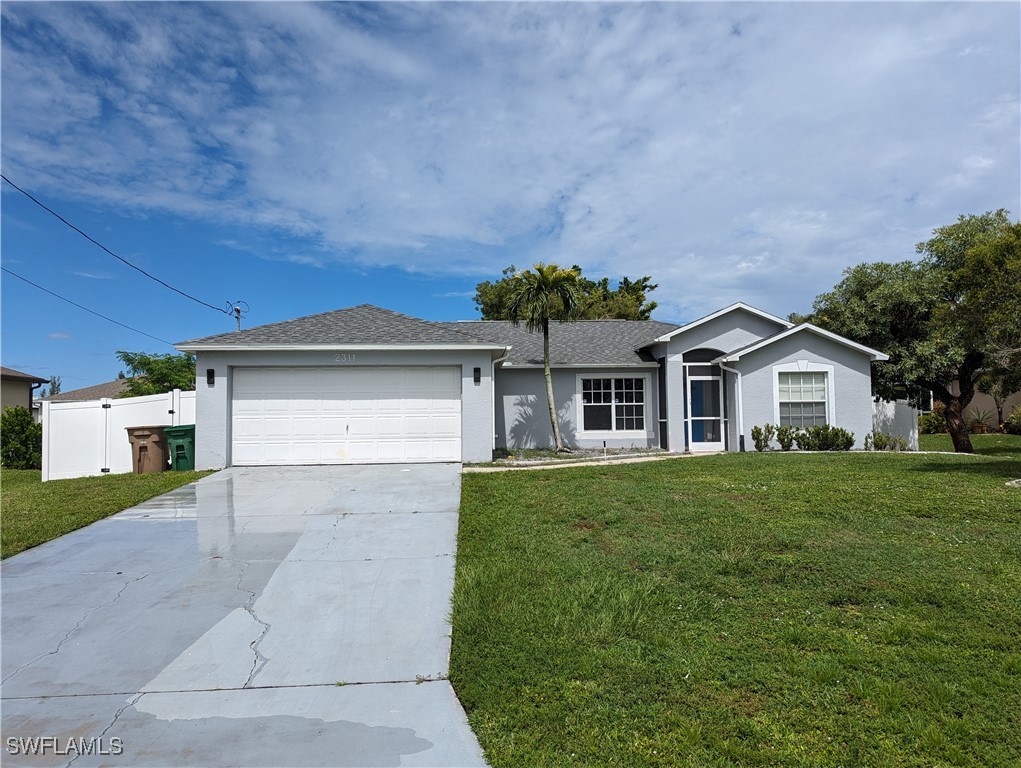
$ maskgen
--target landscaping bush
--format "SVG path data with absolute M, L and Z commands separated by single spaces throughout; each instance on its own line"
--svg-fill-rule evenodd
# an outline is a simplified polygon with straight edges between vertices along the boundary
M 1004 424 L 1005 431 L 1010 434 L 1021 435 L 1021 406 L 1017 406 L 1011 412 Z
M 776 428 L 776 439 L 783 451 L 791 451 L 796 437 L 797 429 L 790 425 L 778 425 Z
M 796 433 L 795 438 L 799 450 L 820 451 L 847 451 L 851 449 L 854 443 L 854 434 L 842 428 L 825 425 L 806 428 Z
M 946 433 L 948 430 L 944 413 L 944 406 L 940 403 L 934 403 L 933 408 L 931 412 L 919 415 L 919 430 L 921 434 L 939 434 Z
M 30 411 L 22 407 L 7 407 L 0 418 L 0 465 L 12 469 L 41 469 L 42 427 L 35 422 Z
M 908 442 L 902 435 L 888 435 L 881 432 L 878 431 L 867 434 L 864 442 L 866 451 L 886 451 L 901 452 L 909 450 Z
M 751 433 L 756 451 L 762 452 L 770 449 L 770 443 L 775 433 L 775 427 L 771 424 L 767 423 L 761 427 L 757 426 L 753 426 Z

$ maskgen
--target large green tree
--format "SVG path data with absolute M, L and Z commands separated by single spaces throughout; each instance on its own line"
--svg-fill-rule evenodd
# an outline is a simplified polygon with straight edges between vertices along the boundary
M 543 357 L 546 394 L 550 420 L 556 452 L 565 451 L 557 417 L 553 391 L 550 362 L 550 321 L 568 322 L 577 319 L 581 304 L 581 296 L 578 284 L 578 273 L 572 269 L 563 269 L 554 264 L 536 263 L 533 268 L 516 274 L 512 277 L 509 310 L 509 318 L 516 326 L 523 322 L 529 332 L 541 332 L 543 336 Z
M 576 265 L 571 268 L 577 275 L 577 288 L 579 299 L 577 319 L 609 319 L 648 320 L 658 303 L 648 300 L 648 295 L 659 286 L 651 283 L 651 277 L 646 276 L 633 280 L 625 276 L 613 288 L 607 276 L 597 280 L 590 280 L 582 276 L 582 269 Z M 510 309 L 516 287 L 515 279 L 519 271 L 512 265 L 502 271 L 501 279 L 494 281 L 485 281 L 477 284 L 474 301 L 483 320 L 511 320 Z
M 131 397 L 165 393 L 174 389 L 195 390 L 195 360 L 190 354 L 150 354 L 137 352 L 117 351 L 117 358 L 128 368 L 127 387 L 119 397 Z
M 918 401 L 928 390 L 942 406 L 956 452 L 973 452 L 964 411 L 973 398 L 978 381 L 994 368 L 1021 366 L 1021 325 L 1018 321 L 1018 289 L 1021 284 L 1021 225 L 1011 222 L 1005 209 L 980 215 L 961 216 L 956 223 L 934 230 L 934 237 L 916 246 L 921 259 L 892 264 L 880 262 L 859 265 L 845 271 L 843 280 L 830 292 L 821 295 L 814 301 L 811 322 L 889 354 L 890 361 L 876 364 L 873 371 L 873 393 L 888 399 L 906 394 Z

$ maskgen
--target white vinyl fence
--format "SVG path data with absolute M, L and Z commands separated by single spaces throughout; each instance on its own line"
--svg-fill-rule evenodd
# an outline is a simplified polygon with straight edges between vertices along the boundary
M 904 401 L 887 402 L 882 400 L 873 403 L 873 430 L 891 436 L 901 435 L 907 442 L 909 450 L 918 451 L 918 410 Z
M 71 402 L 42 402 L 43 443 L 42 448 L 42 481 L 106 474 L 128 473 L 132 471 L 132 451 L 126 428 L 142 426 L 175 426 L 195 423 L 195 391 L 174 390 L 164 394 L 129 398 Z

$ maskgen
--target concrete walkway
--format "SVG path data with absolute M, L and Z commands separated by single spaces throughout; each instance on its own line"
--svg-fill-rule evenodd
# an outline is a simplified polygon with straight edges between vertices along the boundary
M 4 765 L 235 766 L 483 766 L 482 751 L 448 682 L 449 616 L 460 489 L 458 465 L 228 469 L 3 562 L 2 684 Z

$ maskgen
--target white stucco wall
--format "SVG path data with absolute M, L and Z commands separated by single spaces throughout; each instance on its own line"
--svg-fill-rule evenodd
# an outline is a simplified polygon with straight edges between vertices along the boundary
M 602 448 L 604 440 L 608 448 L 653 447 L 659 446 L 657 426 L 657 370 L 653 368 L 605 369 L 570 368 L 552 370 L 554 395 L 562 437 L 568 448 Z M 546 448 L 553 444 L 545 391 L 545 381 L 542 368 L 504 368 L 497 370 L 495 386 L 496 406 L 495 428 L 497 448 Z M 581 402 L 577 383 L 579 377 L 623 378 L 645 377 L 645 430 L 641 432 L 584 434 L 581 430 Z
M 874 431 L 883 433 L 889 436 L 900 436 L 906 440 L 909 450 L 918 450 L 918 410 L 905 401 L 887 402 L 889 401 L 873 401 L 873 425 Z
M 232 370 L 236 367 L 305 366 L 336 367 L 413 366 L 460 366 L 462 382 L 462 460 L 468 462 L 491 461 L 493 444 L 493 399 L 492 360 L 488 351 L 369 351 L 352 349 L 356 362 L 338 362 L 337 355 L 344 350 L 332 349 L 321 351 L 281 352 L 197 352 L 196 421 L 196 468 L 201 469 L 219 469 L 230 465 L 231 431 Z M 207 384 L 206 373 L 209 368 L 214 369 L 215 381 L 212 386 Z M 482 370 L 480 384 L 474 382 L 473 370 L 476 366 Z
M 748 354 L 729 366 L 741 371 L 746 449 L 751 450 L 753 443 L 750 435 L 753 426 L 777 422 L 776 409 L 776 365 L 806 362 L 806 371 L 824 370 L 832 365 L 834 401 L 827 405 L 831 424 L 855 433 L 855 449 L 863 448 L 865 436 L 873 429 L 870 362 L 868 357 L 845 346 L 808 332 L 802 332 Z

